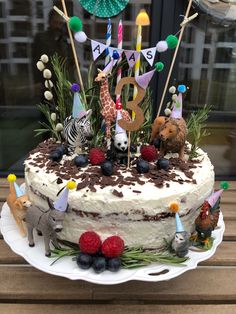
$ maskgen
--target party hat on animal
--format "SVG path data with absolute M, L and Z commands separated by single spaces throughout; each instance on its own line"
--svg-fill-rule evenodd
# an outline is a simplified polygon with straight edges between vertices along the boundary
M 179 205 L 178 202 L 175 201 L 173 202 L 169 205 L 169 209 L 174 213 L 175 213 L 176 230 L 177 234 L 178 233 L 186 231 L 184 229 L 178 213 L 179 209 Z
M 173 108 L 170 116 L 171 118 L 175 118 L 179 119 L 182 118 L 182 102 L 183 104 L 182 97 L 183 94 L 186 90 L 186 86 L 184 85 L 179 85 L 178 88 L 179 93 L 176 99 L 173 103 Z
M 10 192 L 11 192 L 15 193 L 17 198 L 18 198 L 25 194 L 22 192 L 20 188 L 16 182 L 16 178 L 15 174 L 9 174 L 7 178 L 9 183 L 10 183 Z
M 223 183 L 222 181 L 220 185 L 221 189 L 217 191 L 212 194 L 206 199 L 210 206 L 213 207 L 214 207 L 214 206 L 217 202 L 221 196 L 224 190 L 227 190 L 229 187 L 229 183 L 225 181 Z
M 83 104 L 81 101 L 80 94 L 79 96 L 80 86 L 78 84 L 74 83 L 71 87 L 71 90 L 74 94 L 73 101 L 72 116 L 73 118 L 77 118 L 79 119 L 85 116 L 87 113 Z
M 136 77 L 135 79 L 137 83 L 141 88 L 146 89 L 149 84 L 149 83 L 151 80 L 156 70 L 154 70 L 156 69 L 152 70 Z
M 107 74 L 110 74 L 112 71 L 114 64 L 115 60 L 113 59 L 111 59 L 111 60 L 102 71 L 103 72 Z
M 73 181 L 69 181 L 64 189 L 59 195 L 57 199 L 53 204 L 55 209 L 62 212 L 65 212 L 67 208 L 68 200 L 69 190 L 71 190 L 75 188 L 76 187 L 76 183 Z
M 115 134 L 119 134 L 124 133 L 126 134 L 126 132 L 123 128 L 119 126 L 118 121 L 122 119 L 122 117 L 121 110 L 117 110 L 116 126 L 115 127 Z

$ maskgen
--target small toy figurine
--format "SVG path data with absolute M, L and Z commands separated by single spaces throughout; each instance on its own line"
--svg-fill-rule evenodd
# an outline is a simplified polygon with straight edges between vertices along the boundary
M 179 215 L 177 211 L 179 210 L 179 206 L 177 202 L 172 202 L 170 205 L 170 210 L 175 213 L 176 227 L 176 231 L 174 239 L 172 241 L 171 246 L 172 248 L 175 252 L 177 256 L 182 257 L 186 256 L 188 253 L 189 248 L 190 244 L 189 240 L 189 236 L 188 232 L 185 231 L 181 222 Z
M 57 233 L 63 229 L 63 222 L 65 214 L 67 207 L 69 190 L 74 189 L 77 184 L 73 181 L 69 181 L 65 189 L 61 193 L 56 201 L 52 204 L 50 200 L 48 199 L 49 210 L 44 211 L 37 207 L 31 206 L 28 210 L 26 214 L 25 219 L 27 225 L 29 246 L 31 247 L 35 246 L 33 236 L 33 229 L 36 228 L 40 232 L 41 232 L 44 237 L 45 249 L 45 254 L 48 258 L 51 254 L 50 249 L 50 241 L 51 239 L 55 247 L 59 247 L 57 239 Z
M 32 205 L 30 201 L 29 200 L 28 196 L 23 193 L 20 188 L 15 181 L 16 181 L 16 176 L 13 174 L 9 174 L 7 178 L 10 184 L 9 188 L 10 192 L 8 196 L 7 197 L 7 203 L 16 222 L 19 229 L 21 235 L 24 237 L 26 236 L 26 229 L 25 224 L 23 220 L 25 217 L 27 209 Z
M 103 70 L 98 69 L 98 74 L 96 78 L 95 79 L 96 82 L 100 82 L 101 86 L 100 91 L 100 96 L 101 106 L 102 108 L 101 113 L 104 118 L 106 126 L 106 138 L 108 142 L 108 147 L 110 143 L 109 143 L 111 135 L 110 131 L 111 123 L 116 120 L 116 105 L 110 95 L 109 88 L 108 80 L 108 76 L 111 70 L 108 66 L 113 62 L 110 62 L 107 67 L 102 71 Z M 121 109 L 120 108 L 121 112 L 122 118 L 127 121 L 131 121 L 131 119 L 130 115 L 127 110 Z
M 74 83 L 71 87 L 71 90 L 74 94 L 73 107 L 72 111 L 72 115 L 66 118 L 64 122 L 63 136 L 67 144 L 69 153 L 72 154 L 75 152 L 82 153 L 84 148 L 87 144 L 93 137 L 93 134 L 91 126 L 90 119 L 93 110 L 90 109 L 86 111 L 81 101 L 79 93 L 78 94 L 79 89 L 79 85 Z
M 186 87 L 183 85 L 179 85 L 178 88 L 179 93 L 178 96 L 176 95 L 173 109 L 169 118 L 165 117 L 157 117 L 154 122 L 152 126 L 151 143 L 155 138 L 159 138 L 161 142 L 160 145 L 160 153 L 162 157 L 168 152 L 174 153 L 178 153 L 181 160 L 184 160 L 184 147 L 186 139 L 187 133 L 187 127 L 185 121 L 182 117 L 182 94 L 186 91 Z
M 229 186 L 227 182 L 222 182 L 221 185 L 221 189 L 215 192 L 206 199 L 203 204 L 199 215 L 196 219 L 195 222 L 195 226 L 197 233 L 197 241 L 199 241 L 206 244 L 211 236 L 212 232 L 216 227 L 218 223 L 220 211 L 219 204 L 220 206 L 220 198 L 223 191 L 229 187 L 227 186 Z

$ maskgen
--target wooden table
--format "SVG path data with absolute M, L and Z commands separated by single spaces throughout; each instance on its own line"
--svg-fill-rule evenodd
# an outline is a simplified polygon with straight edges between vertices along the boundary
M 231 188 L 224 192 L 222 199 L 222 209 L 226 226 L 223 243 L 219 247 L 215 255 L 210 259 L 204 262 L 196 269 L 185 273 L 181 276 L 166 282 L 151 283 L 134 281 L 112 286 L 105 286 L 93 284 L 82 281 L 75 281 L 50 275 L 37 270 L 26 263 L 23 258 L 14 254 L 1 237 L 0 242 L 0 314 L 6 314 L 31 313 L 35 314 L 42 313 L 56 314 L 63 313 L 94 313 L 98 314 L 115 313 L 166 313 L 171 314 L 184 313 L 210 313 L 221 314 L 236 313 L 236 182 L 231 182 Z M 0 208 L 5 199 L 8 191 L 8 183 L 4 180 L 0 180 Z M 219 188 L 219 182 L 215 186 Z

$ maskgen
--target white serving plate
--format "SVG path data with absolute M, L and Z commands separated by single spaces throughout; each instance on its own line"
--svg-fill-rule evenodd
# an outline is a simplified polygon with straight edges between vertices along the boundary
M 188 255 L 189 259 L 181 266 L 175 266 L 155 263 L 148 266 L 130 270 L 122 269 L 116 273 L 106 271 L 100 274 L 96 274 L 92 269 L 87 270 L 83 270 L 78 267 L 75 261 L 72 260 L 72 257 L 64 257 L 51 266 L 51 263 L 55 260 L 45 256 L 43 237 L 34 233 L 35 245 L 33 248 L 29 247 L 27 237 L 23 238 L 19 233 L 18 228 L 7 204 L 8 203 L 4 203 L 1 214 L 0 225 L 1 232 L 6 242 L 15 253 L 23 257 L 31 265 L 40 270 L 53 275 L 65 277 L 72 280 L 83 280 L 98 284 L 108 285 L 117 284 L 133 280 L 156 282 L 160 281 L 169 280 L 178 276 L 189 270 L 196 268 L 199 262 L 209 259 L 215 252 L 217 247 L 222 241 L 225 228 L 222 212 L 220 216 L 217 229 L 213 231 L 214 242 L 212 247 L 210 250 L 203 252 L 189 251 Z

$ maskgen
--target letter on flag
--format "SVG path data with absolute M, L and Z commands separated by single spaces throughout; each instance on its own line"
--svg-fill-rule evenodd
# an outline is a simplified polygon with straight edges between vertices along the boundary
M 143 55 L 150 65 L 151 66 L 152 66 L 155 58 L 156 51 L 156 47 L 151 47 L 153 48 L 142 49 L 141 51 Z
M 91 45 L 93 57 L 94 61 L 99 57 L 106 48 L 106 45 L 103 44 L 99 42 L 92 40 L 91 41 Z

